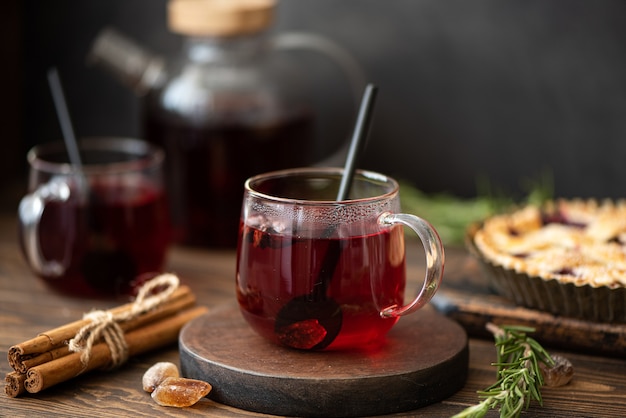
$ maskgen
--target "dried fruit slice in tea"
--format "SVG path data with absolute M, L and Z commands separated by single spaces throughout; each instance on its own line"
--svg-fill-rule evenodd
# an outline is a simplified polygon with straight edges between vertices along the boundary
M 279 341 L 286 346 L 299 349 L 311 349 L 323 341 L 327 334 L 327 332 L 323 325 L 316 319 L 309 319 L 294 323 L 290 325 L 282 327 L 277 330 Z

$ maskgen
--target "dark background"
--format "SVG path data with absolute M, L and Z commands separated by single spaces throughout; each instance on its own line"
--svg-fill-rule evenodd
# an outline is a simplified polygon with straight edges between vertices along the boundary
M 407 179 L 426 192 L 448 191 L 460 196 L 474 196 L 478 177 L 488 177 L 493 186 L 513 194 L 523 194 L 525 181 L 551 172 L 558 197 L 626 197 L 626 1 L 488 0 L 292 0 L 279 3 L 274 29 L 306 31 L 322 34 L 347 48 L 365 69 L 369 80 L 380 87 L 370 142 L 360 166 Z M 86 66 L 85 59 L 93 39 L 102 28 L 110 24 L 151 51 L 166 55 L 177 52 L 181 38 L 166 31 L 166 0 L 119 0 L 97 1 L 71 0 L 10 0 L 4 3 L 1 22 L 3 98 L 2 102 L 3 150 L 0 156 L 5 204 L 14 205 L 13 195 L 21 194 L 25 185 L 25 153 L 31 145 L 61 138 L 46 78 L 46 70 L 55 65 L 60 73 L 78 135 L 109 135 L 140 136 L 138 97 L 100 69 Z M 331 152 L 348 137 L 354 117 L 341 74 L 327 64 L 319 63 L 315 81 L 318 102 L 323 104 L 326 128 L 320 144 L 321 154 Z

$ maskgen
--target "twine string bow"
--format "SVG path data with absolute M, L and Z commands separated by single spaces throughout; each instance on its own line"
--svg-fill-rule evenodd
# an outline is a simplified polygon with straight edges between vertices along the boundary
M 114 315 L 110 311 L 96 310 L 84 314 L 83 318 L 90 321 L 87 325 L 83 326 L 69 342 L 69 350 L 73 352 L 80 352 L 81 363 L 86 367 L 89 363 L 93 345 L 102 340 L 107 344 L 111 354 L 111 368 L 117 367 L 125 362 L 128 358 L 128 349 L 120 323 L 131 320 L 155 308 L 167 300 L 178 287 L 180 283 L 178 277 L 172 274 L 166 273 L 158 276 L 145 283 L 139 290 L 136 298 L 130 310 Z M 156 293 L 152 293 L 158 288 L 164 288 Z

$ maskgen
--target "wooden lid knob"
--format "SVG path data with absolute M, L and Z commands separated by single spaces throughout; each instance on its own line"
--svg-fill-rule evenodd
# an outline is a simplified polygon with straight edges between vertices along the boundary
M 258 32 L 269 26 L 272 20 L 276 1 L 272 0 L 170 0 L 168 4 L 168 27 L 172 32 L 194 36 L 233 36 Z

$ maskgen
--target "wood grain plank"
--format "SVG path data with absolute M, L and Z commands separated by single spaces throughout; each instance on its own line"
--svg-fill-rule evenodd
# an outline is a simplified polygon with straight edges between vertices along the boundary
M 443 289 L 434 301 L 435 305 L 449 317 L 461 323 L 471 335 L 484 337 L 489 336 L 485 328 L 486 322 L 492 322 L 498 325 L 511 324 L 522 325 L 536 328 L 533 337 L 546 346 L 566 349 L 588 353 L 616 356 L 622 358 L 626 357 L 626 324 L 616 324 L 600 323 L 571 318 L 556 316 L 549 313 L 517 306 L 506 299 L 496 295 L 448 289 Z

